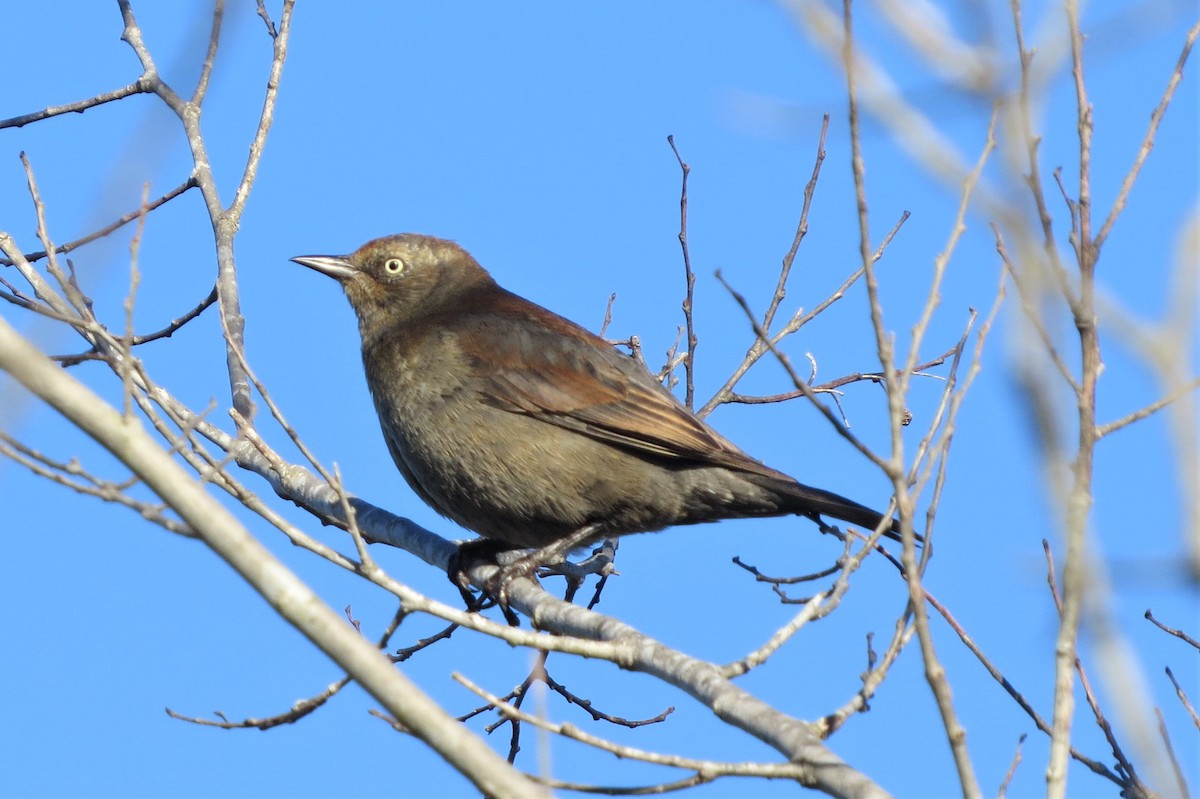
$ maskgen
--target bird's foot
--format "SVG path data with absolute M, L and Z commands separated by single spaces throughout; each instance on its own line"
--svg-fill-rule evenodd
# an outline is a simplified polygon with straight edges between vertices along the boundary
M 459 590 L 468 611 L 477 612 L 488 606 L 488 599 L 494 597 L 486 585 L 480 595 L 476 596 L 472 590 L 468 571 L 476 565 L 485 564 L 495 565 L 501 568 L 497 557 L 512 548 L 499 541 L 485 538 L 479 538 L 460 543 L 447 564 L 447 574 L 450 580 Z M 509 618 L 511 611 L 505 607 L 505 614 L 511 625 L 514 619 Z
M 523 554 L 503 542 L 484 537 L 461 543 L 448 564 L 447 572 L 451 582 L 458 588 L 469 612 L 478 612 L 494 605 L 500 608 L 510 626 L 519 626 L 518 618 L 509 605 L 509 587 L 514 580 L 524 577 L 536 580 L 536 570 L 543 561 L 536 556 L 541 550 L 536 550 Z M 473 593 L 469 571 L 480 565 L 496 566 L 496 570 L 486 579 L 476 578 L 475 583 L 481 588 L 478 595 Z
M 508 604 L 509 587 L 516 579 L 527 578 L 536 581 L 538 569 L 544 566 L 561 563 L 568 553 L 595 537 L 598 525 L 589 525 L 564 538 L 537 549 L 518 554 L 509 546 L 497 540 L 481 538 L 461 543 L 449 562 L 447 571 L 452 583 L 458 587 L 469 611 L 476 612 L 482 609 L 488 598 L 494 599 L 511 626 L 518 626 L 518 619 Z M 480 585 L 482 592 L 479 596 L 474 595 L 467 572 L 481 562 L 498 567 L 492 577 Z M 514 556 L 502 563 L 501 557 L 508 552 Z
M 500 565 L 500 571 L 497 577 L 498 587 L 492 593 L 512 624 L 511 612 L 507 604 L 507 588 L 517 578 L 526 577 L 536 582 L 539 570 L 549 566 L 547 573 L 562 573 L 571 583 L 572 571 L 566 561 L 567 555 L 584 544 L 595 539 L 599 524 L 589 524 L 564 538 L 552 542 L 537 549 L 527 551 L 508 563 Z M 569 567 L 560 570 L 556 568 L 565 564 Z M 576 586 L 581 578 L 575 575 Z

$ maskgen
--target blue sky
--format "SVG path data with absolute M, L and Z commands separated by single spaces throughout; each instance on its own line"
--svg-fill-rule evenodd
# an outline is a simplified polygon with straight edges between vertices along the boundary
M 792 238 L 824 111 L 832 115 L 821 180 L 784 309 L 812 308 L 844 280 L 859 257 L 842 77 L 784 10 L 774 3 L 438 4 L 300 3 L 273 129 L 236 245 L 249 359 L 314 453 L 340 468 L 350 491 L 452 538 L 466 535 L 419 503 L 390 463 L 364 386 L 352 313 L 333 282 L 287 262 L 295 254 L 348 252 L 374 236 L 412 230 L 457 239 L 507 287 L 595 330 L 615 292 L 611 337 L 639 336 L 654 365 L 675 339 L 684 284 L 678 242 L 679 170 L 665 137 L 671 133 L 691 168 L 689 236 L 696 281 L 697 395 L 706 399 L 739 361 L 753 334 L 713 273 L 717 269 L 761 312 Z M 6 759 L 0 796 L 459 796 L 470 787 L 423 748 L 366 714 L 374 703 L 354 686 L 302 723 L 265 732 L 202 729 L 167 718 L 163 706 L 191 715 L 273 716 L 341 675 L 201 545 L 165 534 L 127 511 L 70 493 L 0 461 L 2 617 L 9 653 L 0 662 Z M 1050 715 L 1055 617 L 1045 586 L 1040 539 L 1058 542 L 1030 422 L 1014 381 L 1016 304 L 1010 300 L 959 421 L 928 585 L 1043 713 Z M 807 573 L 830 564 L 841 548 L 801 520 L 725 522 L 627 539 L 601 609 L 694 656 L 724 663 L 757 646 L 793 613 L 729 563 L 735 554 L 771 573 Z M 1195 733 L 1161 670 L 1170 665 L 1194 702 L 1200 697 L 1194 652 L 1142 620 L 1144 609 L 1197 635 L 1197 601 L 1180 565 L 1181 487 L 1174 475 L 1169 425 L 1158 415 L 1100 445 L 1092 528 L 1113 578 L 1113 618 L 1137 656 L 1194 788 L 1200 784 Z M 0 225 L 28 250 L 39 249 L 18 152 L 29 154 L 57 241 L 70 240 L 135 207 L 145 180 L 157 195 L 186 179 L 191 161 L 175 121 L 156 99 L 146 96 L 0 133 Z M 1094 203 L 1108 209 L 1195 16 L 1188 3 L 1099 3 L 1086 7 L 1088 78 L 1096 118 Z M 1185 222 L 1196 215 L 1198 105 L 1193 63 L 1101 263 L 1103 294 L 1140 319 L 1158 320 L 1173 299 L 1170 284 Z M 13 116 L 125 85 L 139 75 L 114 4 L 9 4 L 0 73 L 7 76 L 0 116 Z M 803 719 L 830 712 L 856 691 L 868 632 L 885 641 L 904 601 L 895 575 L 880 561 L 859 571 L 843 606 L 741 682 L 750 691 Z M 882 124 L 867 120 L 863 139 L 874 242 L 907 210 L 912 215 L 879 264 L 887 326 L 906 344 L 936 257 L 950 233 L 957 197 L 896 147 Z M 835 735 L 830 748 L 899 796 L 956 795 L 955 773 L 915 646 L 910 646 L 867 712 Z M 809 405 L 719 408 L 709 421 L 752 454 L 800 479 L 882 507 L 888 485 Z M 647 718 L 674 704 L 672 719 L 621 738 L 642 748 L 726 759 L 772 759 L 764 745 L 729 733 L 687 697 L 607 665 L 550 658 L 551 674 L 610 714 Z M 1009 795 L 1041 794 L 1047 742 L 940 621 L 933 625 L 984 792 L 996 791 L 1022 733 L 1030 733 Z M 271 47 L 250 4 L 232 4 L 203 124 L 227 203 L 257 120 Z M 137 328 L 156 330 L 211 288 L 214 258 L 199 198 L 191 193 L 152 215 L 142 247 Z M 932 77 L 865 3 L 858 14 L 865 47 L 893 71 L 901 88 L 972 162 L 982 146 L 988 108 Z M 447 676 L 455 669 L 501 694 L 525 677 L 529 654 L 460 634 L 402 667 L 455 714 L 478 703 Z M 933 357 L 957 341 L 970 308 L 989 308 L 1000 269 L 985 217 L 970 216 L 922 355 Z M 196 408 L 215 400 L 214 420 L 228 425 L 215 315 L 141 353 L 160 382 Z M 794 361 L 814 353 L 822 379 L 878 368 L 862 286 L 788 343 Z M 166 80 L 190 94 L 210 24 L 204 4 L 140 4 L 134 9 Z M 292 548 L 259 523 L 251 529 L 338 610 L 349 605 L 372 638 L 392 617 L 394 602 Z M 46 452 L 116 476 L 111 459 L 0 381 L 0 427 Z M 1155 399 L 1159 391 L 1133 351 L 1106 328 L 1100 418 L 1115 419 Z M 119 324 L 128 280 L 128 230 L 73 256 L 101 314 Z M 1075 186 L 1074 95 L 1063 75 L 1048 88 L 1041 163 Z M 553 740 L 555 776 L 633 785 L 672 777 Z M 887 447 L 884 392 L 865 383 L 849 387 L 842 403 L 854 431 L 875 448 Z M 398 551 L 375 554 L 399 578 L 446 601 L 456 594 L 442 575 Z M 7 305 L 0 312 L 49 352 L 78 351 L 80 341 Z M 696 791 L 702 796 L 795 795 L 791 785 L 723 780 Z M 941 382 L 915 381 L 910 451 L 935 408 Z M 740 387 L 749 394 L 786 390 L 783 371 L 764 361 Z M 1085 711 L 1077 714 L 1077 747 L 1104 763 L 1112 759 Z M 1056 25 L 1062 12 L 1040 3 L 1025 7 L 1032 40 Z M 1110 784 L 1073 767 L 1071 795 L 1113 795 Z M 579 710 L 551 700 L 549 716 L 610 736 Z M 73 372 L 111 398 L 119 395 L 103 368 L 85 363 Z M 986 7 L 1011 65 L 1007 3 Z M 392 641 L 398 648 L 441 627 L 417 618 Z M 342 534 L 285 507 L 309 531 L 346 548 Z M 963 37 L 986 36 L 983 18 L 950 17 Z M 1068 217 L 1052 184 L 1046 187 L 1064 246 Z M 1123 684 L 1094 676 L 1104 702 L 1121 695 Z M 533 732 L 528 730 L 521 765 L 535 769 Z M 268 427 L 270 440 L 290 456 L 283 433 Z

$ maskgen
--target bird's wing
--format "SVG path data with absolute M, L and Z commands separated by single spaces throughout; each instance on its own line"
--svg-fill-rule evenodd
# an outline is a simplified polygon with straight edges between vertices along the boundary
M 686 409 L 639 364 L 589 332 L 533 304 L 513 309 L 527 324 L 499 326 L 488 338 L 488 352 L 472 353 L 476 374 L 490 404 L 533 417 L 645 455 L 713 464 L 778 477 L 778 473 L 748 456 Z

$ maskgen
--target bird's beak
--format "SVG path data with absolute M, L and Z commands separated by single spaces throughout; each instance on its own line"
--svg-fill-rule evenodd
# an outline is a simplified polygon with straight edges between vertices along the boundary
M 348 280 L 357 274 L 360 270 L 344 256 L 300 256 L 289 259 L 294 262 L 313 269 L 340 281 Z

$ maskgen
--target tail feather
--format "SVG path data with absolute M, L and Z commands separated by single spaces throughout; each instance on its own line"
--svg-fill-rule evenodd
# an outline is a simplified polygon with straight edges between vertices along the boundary
M 792 480 L 780 485 L 776 481 L 771 486 L 786 500 L 785 509 L 792 513 L 806 516 L 818 521 L 820 516 L 828 516 L 870 530 L 877 529 L 884 520 L 883 515 L 859 503 L 827 490 L 811 487 Z M 892 518 L 883 535 L 893 540 L 902 541 L 900 521 Z M 920 535 L 915 535 L 916 541 L 924 541 Z

